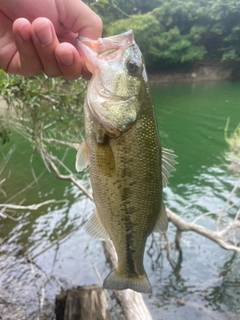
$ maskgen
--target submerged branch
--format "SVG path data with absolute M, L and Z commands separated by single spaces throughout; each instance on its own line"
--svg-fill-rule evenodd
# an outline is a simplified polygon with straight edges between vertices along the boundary
M 48 153 L 47 154 L 45 150 L 43 152 L 44 158 L 45 160 L 55 173 L 58 178 L 64 180 L 68 180 L 70 181 L 82 191 L 89 199 L 93 200 L 93 198 L 91 192 L 85 187 L 81 184 L 77 178 L 73 173 L 60 159 L 55 156 Z M 69 173 L 67 174 L 62 174 L 57 167 L 56 163 L 58 164 L 64 169 Z
M 236 183 L 229 195 L 222 209 L 217 210 L 212 212 L 208 212 L 203 214 L 198 217 L 192 222 L 186 222 L 175 213 L 168 208 L 167 211 L 169 221 L 173 223 L 176 227 L 178 233 L 190 231 L 197 233 L 213 241 L 226 250 L 230 250 L 235 252 L 240 253 L 239 238 L 237 242 L 235 237 L 235 233 L 237 230 L 240 231 L 240 222 L 239 218 L 240 214 L 240 209 L 236 209 L 240 201 L 233 201 L 232 199 L 240 185 L 240 178 Z M 201 226 L 195 223 L 201 218 L 211 214 L 217 215 L 216 220 L 216 230 L 214 231 Z M 227 211 L 235 207 L 236 211 L 235 217 L 224 225 L 220 223 L 224 217 L 228 217 Z M 176 247 L 179 251 L 180 245 L 180 238 L 176 236 Z
M 224 236 L 223 238 L 224 233 L 228 232 L 228 229 L 235 229 L 240 227 L 240 221 L 236 221 L 230 224 L 224 229 L 220 231 L 212 231 L 206 228 L 201 226 L 194 223 L 190 223 L 185 221 L 172 211 L 169 209 L 167 209 L 167 213 L 169 221 L 173 223 L 175 225 L 177 229 L 183 232 L 191 231 L 199 234 L 211 240 L 216 243 L 224 249 L 234 251 L 238 253 L 240 253 L 240 248 L 235 245 L 230 245 L 226 239 L 225 241 Z
M 58 203 L 67 202 L 67 200 L 60 200 L 50 199 L 52 200 L 48 200 L 41 203 L 29 205 L 27 206 L 11 204 L 6 203 L 2 204 L 0 204 L 0 217 L 4 218 L 8 218 L 12 220 L 17 221 L 21 220 L 21 216 L 20 218 L 14 218 L 5 212 L 7 210 L 36 210 L 45 205 L 51 204 L 54 203 Z
M 67 202 L 67 200 L 58 200 L 52 199 L 36 204 L 34 204 L 26 206 L 10 204 L 0 204 L 0 208 L 8 209 L 21 210 L 36 210 L 40 208 L 40 207 L 48 204 L 57 203 Z

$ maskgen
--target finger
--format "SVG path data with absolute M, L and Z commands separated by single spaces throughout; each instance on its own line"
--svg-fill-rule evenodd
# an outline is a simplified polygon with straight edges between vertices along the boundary
M 68 0 L 68 2 L 57 2 L 60 21 L 66 28 L 72 31 L 72 35 L 75 33 L 84 36 L 88 37 L 92 39 L 97 39 L 101 37 L 102 31 L 102 22 L 101 18 L 97 15 L 82 1 Z M 87 69 L 85 64 L 83 64 L 82 75 L 85 79 L 91 79 L 91 73 Z M 76 37 L 74 37 L 74 42 L 71 42 L 75 45 L 76 41 Z M 66 9 L 65 4 L 68 4 Z
M 12 66 L 12 60 L 14 57 L 16 53 L 17 49 L 15 45 L 11 29 L 12 29 L 12 22 L 0 9 L 0 39 L 1 43 L 0 50 L 0 68 L 7 72 L 11 71 L 11 73 L 17 72 L 18 68 L 14 66 Z
M 58 10 L 61 23 L 68 29 L 75 33 L 81 34 L 82 35 L 93 39 L 97 39 L 101 37 L 102 29 L 102 22 L 101 18 L 90 9 L 84 2 L 80 1 L 73 0 L 69 0 L 65 2 L 61 1 L 57 2 Z
M 34 45 L 32 40 L 31 33 L 31 25 L 28 20 L 23 18 L 18 18 L 13 24 L 13 29 L 12 27 L 14 38 L 18 52 L 15 56 L 14 59 L 18 69 L 18 73 L 27 76 L 33 76 L 38 74 L 43 68 L 41 62 Z
M 62 75 L 61 71 L 59 68 L 58 63 L 55 56 L 55 49 L 59 43 L 58 39 L 51 21 L 46 18 L 38 18 L 33 21 L 32 26 L 32 39 L 39 57 L 45 73 L 47 75 L 50 77 L 56 77 Z
M 90 79 L 91 75 L 83 70 L 83 65 L 81 57 L 80 57 L 78 52 L 75 47 L 68 43 L 61 43 L 56 47 L 55 51 L 55 55 L 58 62 L 58 65 L 62 73 L 63 77 L 69 80 L 73 80 L 78 78 L 79 77 L 83 74 L 84 77 Z

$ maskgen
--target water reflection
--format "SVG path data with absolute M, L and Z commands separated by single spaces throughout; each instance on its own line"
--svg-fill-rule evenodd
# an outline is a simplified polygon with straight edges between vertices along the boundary
M 239 287 L 239 258 L 237 254 L 227 253 L 224 256 L 219 248 L 215 246 L 215 254 L 211 251 L 206 250 L 207 245 L 205 242 L 207 240 L 195 235 L 186 235 L 182 241 L 183 249 L 183 260 L 175 269 L 171 267 L 166 258 L 166 254 L 162 253 L 164 257 L 157 262 L 151 256 L 152 266 L 152 273 L 148 271 L 154 278 L 154 293 L 148 301 L 151 310 L 154 310 L 154 319 L 194 319 L 236 319 L 239 312 L 239 289 L 235 289 Z M 177 260 L 176 251 L 172 256 Z M 212 243 L 207 244 L 213 249 Z M 196 252 L 199 254 L 196 259 Z M 157 312 L 160 308 L 161 312 Z

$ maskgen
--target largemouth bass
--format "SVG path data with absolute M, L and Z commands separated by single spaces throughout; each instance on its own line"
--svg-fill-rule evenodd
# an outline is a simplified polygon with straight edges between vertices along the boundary
M 84 106 L 85 138 L 78 152 L 76 160 L 76 170 L 81 171 L 89 164 L 90 177 L 96 209 L 86 225 L 87 232 L 93 236 L 102 239 L 111 239 L 117 252 L 118 260 L 117 266 L 108 276 L 105 280 L 103 286 L 109 289 L 123 290 L 129 288 L 139 292 L 151 293 L 151 287 L 143 265 L 144 250 L 147 238 L 153 231 L 162 232 L 167 231 L 168 221 L 162 199 L 162 189 L 166 184 L 175 163 L 173 151 L 162 149 L 159 136 L 143 58 L 141 53 L 134 39 L 132 30 L 122 34 L 106 38 L 101 38 L 95 41 L 84 37 L 78 38 L 77 43 L 78 50 L 86 65 L 93 75 L 89 83 Z

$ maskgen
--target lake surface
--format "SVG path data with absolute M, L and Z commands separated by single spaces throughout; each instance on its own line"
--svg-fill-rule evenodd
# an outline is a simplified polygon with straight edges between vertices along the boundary
M 27 319 L 36 319 L 41 312 L 42 319 L 54 319 L 53 314 L 54 300 L 61 287 L 66 288 L 79 285 L 101 284 L 96 269 L 103 279 L 109 272 L 109 267 L 106 263 L 101 241 L 93 239 L 80 227 L 57 245 L 49 246 L 75 228 L 83 224 L 95 206 L 76 187 L 65 181 L 57 180 L 54 174 L 46 173 L 40 157 L 35 155 L 33 165 L 36 176 L 40 176 L 39 183 L 35 184 L 29 162 L 31 151 L 27 142 L 14 133 L 10 143 L 1 147 L 1 163 L 11 147 L 17 146 L 3 171 L 0 180 L 7 178 L 0 186 L 1 203 L 8 201 L 17 204 L 29 205 L 52 199 L 60 200 L 67 199 L 68 203 L 57 203 L 45 206 L 35 211 L 24 210 L 16 212 L 8 212 L 18 222 L 7 218 L 0 220 L 0 295 L 0 313 L 17 308 L 17 312 Z M 163 146 L 174 150 L 178 157 L 177 169 L 164 192 L 165 204 L 187 221 L 192 221 L 204 213 L 222 209 L 240 175 L 229 170 L 229 150 L 224 138 L 224 130 L 228 116 L 230 119 L 229 130 L 231 134 L 240 121 L 240 82 L 208 82 L 189 84 L 168 84 L 152 88 L 158 124 Z M 163 249 L 159 259 L 159 253 L 163 243 L 156 237 L 152 248 L 150 248 L 152 240 L 149 236 L 145 258 L 146 271 L 153 286 L 153 294 L 143 296 L 154 320 L 171 319 L 183 320 L 202 319 L 214 319 L 223 320 L 240 318 L 240 255 L 221 249 L 218 245 L 199 235 L 189 232 L 182 235 L 181 243 L 183 252 L 183 261 L 174 268 L 169 262 Z M 210 214 L 199 219 L 198 223 L 212 230 L 216 229 L 216 214 Z M 231 220 L 235 212 L 240 208 L 239 199 L 240 194 L 239 189 L 232 198 L 233 205 L 227 217 Z M 75 152 L 69 152 L 68 157 L 68 164 L 74 171 Z M 171 224 L 167 235 L 170 241 L 174 241 L 175 229 Z M 176 263 L 179 255 L 172 245 L 171 257 Z M 1 298 L 13 302 L 14 306 L 1 303 Z M 86 173 L 82 177 L 82 183 L 88 184 L 88 177 Z M 112 309 L 113 318 L 116 319 L 116 308 L 113 302 Z M 15 319 L 15 315 L 9 314 L 10 319 Z M 32 186 L 24 191 L 31 182 Z

